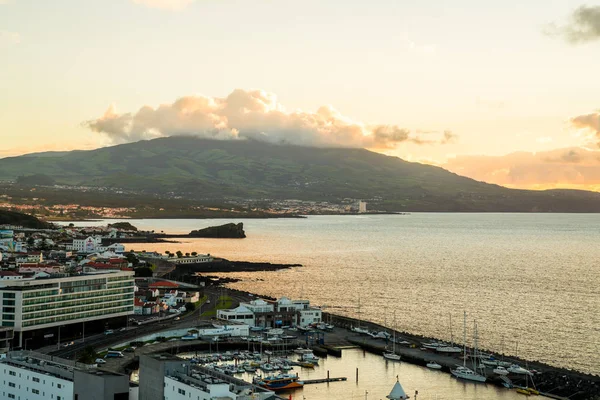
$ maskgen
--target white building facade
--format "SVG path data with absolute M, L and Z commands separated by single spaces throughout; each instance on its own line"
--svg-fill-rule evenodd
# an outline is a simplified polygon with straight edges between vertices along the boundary
M 103 274 L 68 276 L 70 277 L 43 279 L 24 279 L 9 281 L 0 281 L 0 296 L 3 306 L 0 322 L 1 326 L 13 328 L 15 332 L 20 333 L 20 342 L 22 338 L 22 332 L 27 331 L 93 320 L 104 319 L 133 314 L 134 310 L 134 271 L 110 271 Z

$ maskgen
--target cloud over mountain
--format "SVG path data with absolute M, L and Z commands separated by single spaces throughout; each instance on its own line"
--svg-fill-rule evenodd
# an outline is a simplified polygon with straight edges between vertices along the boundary
M 448 143 L 456 140 L 456 135 L 449 131 L 439 132 L 412 131 L 393 125 L 372 125 L 354 121 L 343 115 L 331 106 L 321 106 L 314 113 L 300 110 L 288 111 L 278 102 L 275 94 L 259 90 L 246 90 L 236 89 L 225 98 L 211 97 L 198 95 L 181 97 L 171 104 L 163 104 L 157 107 L 144 106 L 134 113 L 117 113 L 115 107 L 111 106 L 102 117 L 83 123 L 93 131 L 105 134 L 116 143 L 121 143 L 166 136 L 187 135 L 228 140 L 245 139 L 249 138 L 271 142 L 323 147 L 360 147 L 376 149 L 394 149 L 399 143 L 410 142 L 419 144 Z
M 600 39 L 600 6 L 590 6 L 582 5 L 571 14 L 569 22 L 565 26 L 550 25 L 546 30 L 547 34 L 564 37 L 568 42 L 575 43 L 589 42 Z
M 530 189 L 561 188 L 577 188 L 589 190 L 600 190 L 600 151 L 576 147 L 535 153 L 525 152 L 512 153 L 502 156 L 459 156 L 449 160 L 443 167 L 458 174 L 478 180 L 510 187 Z

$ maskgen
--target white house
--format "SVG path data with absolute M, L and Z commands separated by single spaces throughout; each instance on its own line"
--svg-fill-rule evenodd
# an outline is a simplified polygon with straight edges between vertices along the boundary
M 217 318 L 223 320 L 230 321 L 234 321 L 244 323 L 250 326 L 255 326 L 255 319 L 254 314 L 251 310 L 241 305 L 233 309 L 221 310 L 217 310 Z

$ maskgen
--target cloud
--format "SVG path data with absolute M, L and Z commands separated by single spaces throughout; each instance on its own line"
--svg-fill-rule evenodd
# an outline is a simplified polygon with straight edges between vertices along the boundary
M 593 137 L 599 140 L 598 145 L 600 146 L 600 111 L 578 116 L 570 119 L 571 125 L 577 129 L 583 130 L 593 134 Z
M 458 156 L 447 161 L 443 167 L 453 172 L 478 180 L 510 187 L 531 189 L 558 188 L 575 188 L 591 190 L 600 190 L 600 151 L 577 147 L 573 147 L 535 153 L 525 152 L 519 152 L 501 156 Z
M 163 9 L 175 11 L 181 10 L 185 8 L 196 0 L 132 0 L 134 3 L 146 6 L 152 8 Z
M 589 6 L 583 5 L 578 8 L 571 14 L 569 22 L 564 26 L 559 26 L 552 24 L 546 27 L 545 33 L 552 36 L 561 36 L 570 43 L 581 43 L 588 42 L 600 39 L 600 6 Z
M 236 89 L 225 98 L 211 97 L 198 95 L 181 97 L 171 104 L 163 104 L 155 108 L 146 105 L 134 113 L 117 114 L 115 106 L 111 105 L 102 117 L 83 123 L 92 131 L 105 134 L 114 142 L 121 143 L 166 136 L 187 135 L 228 140 L 249 139 L 308 146 L 331 147 L 360 147 L 376 149 L 392 149 L 404 141 L 420 144 L 444 144 L 455 140 L 457 136 L 449 131 L 439 132 L 412 131 L 393 125 L 373 125 L 354 121 L 330 106 L 320 106 L 315 113 L 300 110 L 288 111 L 279 103 L 275 94 L 259 90 L 248 90 Z
M 15 32 L 4 31 L 0 31 L 0 48 L 5 47 L 9 47 L 21 43 L 21 37 L 19 33 Z

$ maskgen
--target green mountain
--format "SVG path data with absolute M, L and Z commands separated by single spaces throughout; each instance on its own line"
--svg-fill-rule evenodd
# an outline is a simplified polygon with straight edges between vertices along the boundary
M 374 207 L 389 211 L 462 211 L 551 212 L 600 212 L 600 193 L 566 190 L 532 191 L 510 189 L 477 181 L 454 174 L 438 167 L 411 162 L 362 149 L 342 148 L 320 148 L 270 144 L 253 140 L 225 141 L 202 139 L 191 137 L 169 137 L 86 151 L 43 153 L 0 159 L 0 180 L 16 180 L 21 176 L 42 174 L 61 184 L 120 188 L 154 194 L 175 194 L 198 200 L 220 200 L 227 198 L 326 200 L 336 202 L 345 198 L 366 199 Z

